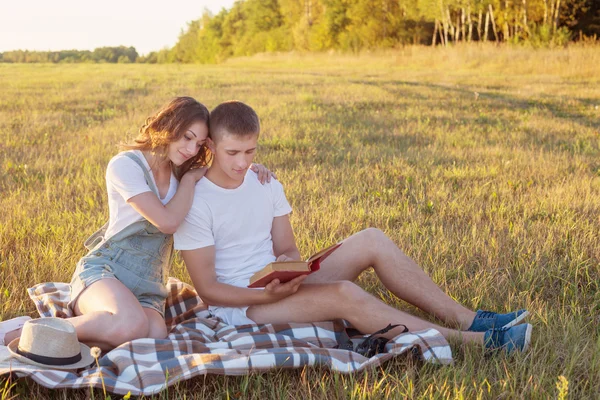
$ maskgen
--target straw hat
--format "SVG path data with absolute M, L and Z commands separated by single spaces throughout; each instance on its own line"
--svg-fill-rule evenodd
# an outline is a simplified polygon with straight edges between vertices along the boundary
M 77 369 L 89 366 L 94 360 L 90 353 L 90 348 L 78 342 L 74 326 L 67 320 L 59 318 L 42 318 L 25 322 L 20 338 L 15 339 L 6 346 L 14 358 L 21 362 L 37 366 L 55 369 Z

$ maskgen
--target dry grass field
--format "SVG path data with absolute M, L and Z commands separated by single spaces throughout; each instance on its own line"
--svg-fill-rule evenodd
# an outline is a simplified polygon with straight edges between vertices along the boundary
M 145 118 L 173 95 L 191 95 L 211 108 L 223 100 L 238 99 L 253 105 L 262 119 L 263 129 L 257 160 L 276 172 L 294 209 L 292 221 L 303 256 L 370 225 L 382 229 L 426 270 L 451 296 L 470 307 L 505 311 L 528 307 L 534 330 L 532 347 L 526 354 L 485 356 L 481 348 L 453 346 L 456 365 L 447 367 L 424 365 L 400 358 L 366 374 L 344 376 L 319 368 L 239 377 L 210 376 L 181 383 L 156 398 L 292 398 L 347 399 L 600 398 L 600 48 L 591 46 L 549 50 L 488 46 L 441 49 L 410 47 L 392 52 L 355 55 L 321 54 L 286 54 L 233 59 L 219 66 L 179 65 L 0 65 L 0 320 L 36 312 L 24 289 L 42 281 L 68 281 L 79 257 L 84 254 L 83 240 L 108 218 L 103 170 L 120 142 L 132 138 Z M 104 398 L 102 391 L 50 391 L 27 381 L 9 382 L 0 380 L 0 398 Z M 368 272 L 358 283 L 390 304 L 419 313 L 387 293 Z M 170 275 L 189 281 L 179 258 Z

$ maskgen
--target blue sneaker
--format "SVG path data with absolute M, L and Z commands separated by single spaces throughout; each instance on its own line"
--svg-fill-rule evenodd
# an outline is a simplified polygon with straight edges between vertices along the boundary
M 527 350 L 531 340 L 532 326 L 531 324 L 522 324 L 520 325 L 508 328 L 493 329 L 489 330 L 484 333 L 484 345 L 487 350 L 504 350 L 509 354 L 518 351 L 523 352 Z
M 508 328 L 516 325 L 529 315 L 528 311 L 524 309 L 513 312 L 504 314 L 500 314 L 488 311 L 478 310 L 472 324 L 468 329 L 468 331 L 477 332 L 484 332 L 493 329 Z

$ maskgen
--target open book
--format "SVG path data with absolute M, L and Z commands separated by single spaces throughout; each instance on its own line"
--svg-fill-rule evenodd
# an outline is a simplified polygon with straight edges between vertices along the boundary
M 287 282 L 301 275 L 307 275 L 320 269 L 320 263 L 343 243 L 337 243 L 312 255 L 307 261 L 276 261 L 268 264 L 262 269 L 254 274 L 250 279 L 249 288 L 258 288 L 266 286 L 270 282 L 275 279 L 279 279 L 281 283 Z

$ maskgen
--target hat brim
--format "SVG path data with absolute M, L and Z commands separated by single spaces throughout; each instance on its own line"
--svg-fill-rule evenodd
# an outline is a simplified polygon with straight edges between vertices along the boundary
M 90 349 L 87 345 L 80 343 L 80 353 L 82 357 L 81 361 L 73 364 L 61 365 L 52 365 L 40 363 L 23 356 L 17 352 L 20 338 L 16 338 L 9 343 L 7 347 L 12 357 L 19 361 L 19 362 L 41 367 L 46 369 L 63 370 L 67 370 L 78 369 L 87 367 L 93 363 L 94 359 L 90 353 Z

